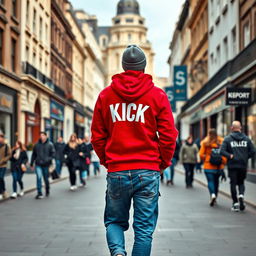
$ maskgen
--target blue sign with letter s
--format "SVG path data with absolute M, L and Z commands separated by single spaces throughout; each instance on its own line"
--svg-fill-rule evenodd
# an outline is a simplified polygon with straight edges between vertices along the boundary
M 186 101 L 187 99 L 187 66 L 174 66 L 174 82 L 173 80 L 174 86 L 175 100 L 178 101 Z

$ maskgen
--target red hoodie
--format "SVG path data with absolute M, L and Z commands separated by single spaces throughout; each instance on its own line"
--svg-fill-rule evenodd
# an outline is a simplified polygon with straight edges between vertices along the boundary
M 97 100 L 94 112 L 92 126 L 92 141 L 93 147 L 100 159 L 101 164 L 107 168 L 108 172 L 112 172 L 136 169 L 161 170 L 167 168 L 170 164 L 175 148 L 178 133 L 175 127 L 172 113 L 166 93 L 162 90 L 154 86 L 151 76 L 139 71 L 127 71 L 112 77 L 112 84 L 104 89 L 100 94 Z

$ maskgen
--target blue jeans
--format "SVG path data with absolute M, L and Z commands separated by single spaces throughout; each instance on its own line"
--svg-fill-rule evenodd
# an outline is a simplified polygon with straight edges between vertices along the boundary
M 16 194 L 17 190 L 17 183 L 19 183 L 21 191 L 22 189 L 23 191 L 23 183 L 22 178 L 24 173 L 20 168 L 16 168 L 18 169 L 12 171 L 13 182 L 12 186 L 13 184 L 13 192 L 15 192 Z
M 210 195 L 213 194 L 218 195 L 219 186 L 220 170 L 216 170 L 204 169 L 205 173 L 208 183 L 208 188 Z
M 93 163 L 94 171 L 94 175 L 97 175 L 97 172 L 101 171 L 100 170 L 100 166 L 99 162 L 91 162 Z
M 56 159 L 56 171 L 60 176 L 61 174 L 62 168 L 62 164 L 63 164 L 61 160 Z
M 44 180 L 46 193 L 49 193 L 49 172 L 48 167 L 37 166 L 37 164 L 35 168 L 37 180 L 37 187 L 38 195 L 42 195 L 42 177 Z
M 177 163 L 177 159 L 176 158 L 172 158 L 172 165 L 170 167 L 170 180 L 172 180 L 173 182 L 174 174 L 175 169 L 174 169 Z
M 4 194 L 2 193 L 6 191 L 4 178 L 5 176 L 6 171 L 6 167 L 2 168 L 0 168 L 0 194 Z
M 131 200 L 133 199 L 134 216 L 133 227 L 135 235 L 135 239 L 132 254 L 132 256 L 150 256 L 151 250 L 152 236 L 156 226 L 158 215 L 159 182 L 160 173 L 156 171 L 144 170 L 134 170 L 130 171 L 127 171 L 108 173 L 107 178 L 106 205 L 105 210 L 104 221 L 106 229 L 106 235 L 109 249 L 112 256 L 115 256 L 119 254 L 123 255 L 127 255 L 125 248 L 124 231 L 128 230 L 129 226 L 129 212 L 131 204 Z

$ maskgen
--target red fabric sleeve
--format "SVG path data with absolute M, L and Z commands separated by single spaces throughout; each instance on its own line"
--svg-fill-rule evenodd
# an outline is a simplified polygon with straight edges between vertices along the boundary
M 178 137 L 178 132 L 176 128 L 175 127 L 174 120 L 171 108 L 166 94 L 163 94 L 163 96 L 160 100 L 161 108 L 160 106 L 160 111 L 157 118 L 157 124 L 159 136 L 159 146 L 160 156 L 162 161 L 160 165 L 160 169 L 162 170 L 167 168 L 167 167 L 171 165 L 171 160 L 173 156 L 175 150 L 177 135 Z
M 91 141 L 93 148 L 98 156 L 101 164 L 108 168 L 106 163 L 105 150 L 107 139 L 107 134 L 108 134 L 104 123 L 102 114 L 103 112 L 101 100 L 99 95 L 96 103 L 94 111 L 91 129 L 92 134 Z

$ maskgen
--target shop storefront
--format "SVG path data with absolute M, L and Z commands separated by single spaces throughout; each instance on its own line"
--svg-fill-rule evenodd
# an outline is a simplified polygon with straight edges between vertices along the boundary
M 63 137 L 64 118 L 64 105 L 61 104 L 53 100 L 51 100 L 50 107 L 50 118 L 51 116 L 50 125 L 50 132 L 49 136 L 51 141 L 54 142 L 56 142 L 58 138 L 58 137 L 62 136 Z
M 12 145 L 15 143 L 16 137 L 17 115 L 16 108 L 18 107 L 16 106 L 17 100 L 17 96 L 16 91 L 13 90 L 2 85 L 0 85 L 0 130 L 4 132 L 5 134 L 7 143 L 11 144 Z
M 75 115 L 74 120 L 75 118 L 75 123 L 74 130 L 78 137 L 84 137 L 85 133 L 85 117 L 81 114 L 75 111 Z

